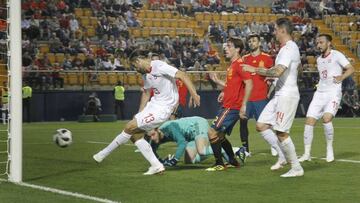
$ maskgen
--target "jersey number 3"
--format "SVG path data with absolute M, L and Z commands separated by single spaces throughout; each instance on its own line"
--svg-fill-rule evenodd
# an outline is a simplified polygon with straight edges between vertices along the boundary
M 149 113 L 148 116 L 147 116 L 143 118 L 143 122 L 148 123 L 149 123 L 155 120 L 155 119 L 153 115 L 154 114 Z

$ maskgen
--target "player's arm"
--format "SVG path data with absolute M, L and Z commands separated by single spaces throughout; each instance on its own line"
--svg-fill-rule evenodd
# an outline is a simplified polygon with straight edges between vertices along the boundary
M 256 73 L 263 76 L 272 77 L 280 77 L 284 72 L 287 68 L 287 67 L 281 64 L 278 64 L 273 67 L 269 69 L 265 68 L 256 68 L 252 66 L 246 64 L 242 64 L 243 68 L 243 70 L 252 73 Z
M 247 103 L 252 91 L 253 87 L 253 83 L 252 79 L 247 79 L 249 80 L 244 80 L 245 86 L 245 93 L 243 98 L 243 102 L 240 110 L 240 118 L 246 118 L 246 107 Z
M 354 67 L 350 64 L 349 64 L 344 67 L 346 70 L 342 75 L 334 77 L 334 82 L 336 83 L 340 83 L 345 79 L 353 74 L 355 71 Z
M 150 89 L 142 89 L 142 93 L 140 102 L 139 111 L 139 112 L 143 110 L 150 98 Z
M 165 158 L 164 165 L 167 166 L 175 166 L 180 159 L 184 153 L 186 148 L 187 142 L 185 139 L 185 138 L 181 132 L 180 127 L 177 123 L 172 123 L 165 127 L 169 133 L 168 134 L 169 138 L 177 143 L 177 148 L 174 157 L 171 157 Z
M 180 161 L 180 159 L 184 153 L 186 148 L 187 142 L 182 135 L 180 138 L 179 136 L 179 138 L 175 140 L 177 144 L 177 147 L 174 158 L 178 161 L 179 159 Z
M 187 76 L 185 72 L 181 71 L 177 71 L 175 75 L 175 78 L 179 79 L 184 83 L 188 90 L 191 96 L 191 98 L 189 98 L 193 100 L 192 104 L 193 102 L 194 107 L 199 106 L 200 106 L 200 97 L 197 93 L 195 88 L 189 77 Z
M 218 85 L 222 87 L 220 88 L 224 88 L 225 86 L 225 81 L 220 80 L 217 75 L 216 73 L 209 73 L 209 75 L 210 79 L 216 83 Z

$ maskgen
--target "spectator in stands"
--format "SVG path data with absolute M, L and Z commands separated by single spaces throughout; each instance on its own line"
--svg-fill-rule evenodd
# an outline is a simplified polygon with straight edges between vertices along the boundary
M 84 63 L 83 65 L 84 69 L 91 70 L 95 70 L 95 66 L 96 66 L 94 58 L 92 54 L 87 54 L 86 57 L 85 61 L 84 59 Z
M 149 6 L 151 10 L 158 10 L 159 8 L 159 0 L 148 0 Z
M 102 57 L 100 64 L 100 70 L 107 70 L 107 71 L 115 69 L 114 68 L 114 67 L 109 57 L 109 55 L 106 55 Z
M 96 93 L 94 91 L 89 97 L 83 109 L 83 113 L 86 115 L 93 115 L 93 119 L 95 122 L 99 121 L 99 115 L 102 110 L 101 106 L 101 102 Z
M 41 21 L 40 24 L 40 37 L 41 39 L 46 41 L 47 39 L 48 41 L 51 35 L 51 31 L 49 25 L 49 23 L 47 19 L 45 19 Z
M 356 15 L 359 15 L 360 13 L 360 1 L 358 0 L 354 0 L 354 2 L 352 2 L 350 7 L 349 10 L 350 12 Z
M 63 70 L 59 64 L 60 63 L 54 63 L 53 67 L 52 68 L 52 80 L 53 88 L 56 89 L 58 87 L 62 89 L 64 85 L 64 79 L 60 74 L 61 71 Z
M 79 23 L 75 17 L 75 16 L 72 15 L 70 16 L 69 25 L 71 33 L 71 36 L 73 39 L 76 38 L 76 34 L 79 30 Z
M 136 19 L 134 15 L 132 7 L 130 7 L 128 11 L 126 13 L 127 25 L 130 27 L 134 27 L 139 26 L 139 22 Z
M 280 0 L 274 0 L 272 3 L 271 8 L 273 13 L 278 14 L 282 13 L 283 14 L 290 14 L 290 10 L 286 7 L 286 0 L 285 2 Z
M 121 61 L 121 57 L 124 53 L 122 52 L 120 52 L 116 54 L 115 57 L 113 67 L 114 65 L 114 70 L 121 71 L 125 70 L 125 68 Z
M 83 68 L 83 63 L 81 59 L 80 59 L 78 54 L 76 54 L 73 59 L 72 62 L 72 68 L 75 70 L 82 70 Z
M 72 60 L 69 54 L 65 54 L 64 57 L 64 59 L 61 65 L 62 69 L 67 70 L 72 70 L 73 68 L 72 64 Z
M 334 7 L 336 14 L 343 15 L 347 15 L 348 11 L 348 7 L 347 6 L 346 1 L 342 0 L 337 0 L 336 2 L 335 0 Z
M 61 40 L 57 37 L 55 32 L 53 32 L 49 40 L 50 44 L 49 48 L 51 53 L 65 53 L 65 47 L 63 45 Z
M 357 89 L 355 89 L 348 91 L 344 91 L 344 94 L 342 98 L 342 101 L 344 105 L 342 106 L 345 110 L 346 114 L 351 114 L 352 117 L 360 116 L 360 104 L 359 100 L 358 91 Z
M 335 13 L 335 9 L 333 8 L 331 4 L 328 4 L 328 0 L 321 0 L 319 4 L 318 11 L 319 12 L 321 16 L 329 14 L 333 14 Z
M 344 79 L 342 83 L 342 90 L 343 90 L 347 91 L 356 89 L 356 85 L 355 82 L 352 77 L 347 77 L 349 78 Z
M 180 14 L 181 16 L 185 16 L 187 13 L 187 8 L 184 4 L 182 0 L 175 0 L 177 10 Z
M 48 89 L 51 83 L 52 83 L 51 81 L 52 79 L 49 71 L 52 69 L 52 65 L 49 58 L 47 53 L 45 53 L 42 59 L 37 59 L 35 62 L 35 64 L 40 71 L 41 71 L 38 76 L 39 78 L 38 77 L 39 86 L 40 90 L 47 89 Z

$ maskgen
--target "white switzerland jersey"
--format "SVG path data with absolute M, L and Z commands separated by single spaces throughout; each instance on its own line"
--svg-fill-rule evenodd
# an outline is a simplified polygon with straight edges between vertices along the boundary
M 300 97 L 299 92 L 297 84 L 298 68 L 301 62 L 299 49 L 297 45 L 294 41 L 290 40 L 286 42 L 286 43 L 280 50 L 277 56 L 275 61 L 275 65 L 281 64 L 287 67 L 283 74 L 281 75 L 276 83 L 275 91 L 275 95 L 280 95 L 294 97 Z
M 159 60 L 151 61 L 151 72 L 143 75 L 144 85 L 144 89 L 153 89 L 154 95 L 151 99 L 150 102 L 154 104 L 154 105 L 158 105 L 167 108 L 165 107 L 173 108 L 178 102 L 178 92 L 176 84 L 175 75 L 178 70 L 164 62 Z
M 318 86 L 317 91 L 323 92 L 328 91 L 341 91 L 341 83 L 338 84 L 334 83 L 334 77 L 342 75 L 343 69 L 346 66 L 350 64 L 350 63 L 344 55 L 340 52 L 336 50 L 331 50 L 329 55 L 325 57 L 320 56 L 317 60 L 317 67 L 319 74 L 320 79 L 319 82 Z

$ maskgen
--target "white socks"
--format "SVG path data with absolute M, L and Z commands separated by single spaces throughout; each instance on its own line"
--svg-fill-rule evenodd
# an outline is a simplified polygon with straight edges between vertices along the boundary
M 279 146 L 278 141 L 278 139 L 274 132 L 270 129 L 268 129 L 259 133 L 262 135 L 262 136 L 267 142 L 272 147 L 278 152 L 279 160 L 285 160 L 285 158 L 284 154 Z
M 332 150 L 332 145 L 334 137 L 334 130 L 332 122 L 328 122 L 330 123 L 325 123 L 323 124 L 325 137 L 326 139 L 327 144 L 327 148 L 331 147 Z
M 296 168 L 301 167 L 301 166 L 297 158 L 296 151 L 295 152 L 295 147 L 290 136 L 280 143 L 279 144 L 282 150 L 283 151 L 287 161 L 291 163 L 291 167 L 294 168 Z
M 127 143 L 131 136 L 132 135 L 125 133 L 127 132 L 122 131 L 108 146 L 99 152 L 102 156 L 106 157 L 107 156 L 120 145 Z
M 311 146 L 313 139 L 313 132 L 314 126 L 309 125 L 305 125 L 304 132 L 304 151 L 305 149 L 304 154 L 306 155 L 310 155 L 311 150 Z
M 154 153 L 149 143 L 143 138 L 138 140 L 134 143 L 145 158 L 153 167 L 157 167 L 161 165 L 162 167 L 162 165 L 157 158 Z

